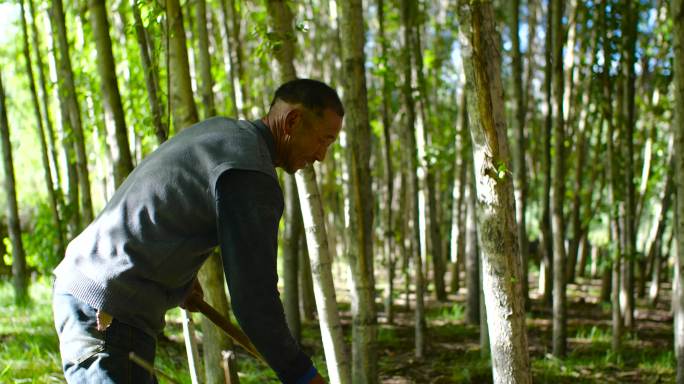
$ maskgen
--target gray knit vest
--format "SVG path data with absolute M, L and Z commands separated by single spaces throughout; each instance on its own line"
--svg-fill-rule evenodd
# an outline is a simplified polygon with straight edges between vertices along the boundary
M 259 171 L 277 178 L 267 143 L 256 125 L 262 122 L 237 121 L 225 118 L 212 118 L 185 129 L 163 144 L 140 163 L 122 184 L 95 220 L 68 245 L 64 259 L 53 272 L 56 276 L 55 289 L 68 292 L 93 307 L 111 314 L 114 318 L 139 328 L 154 336 L 164 327 L 164 313 L 179 304 L 187 293 L 195 275 L 209 253 L 217 244 L 217 216 L 215 196 L 216 182 L 221 174 L 231 169 Z

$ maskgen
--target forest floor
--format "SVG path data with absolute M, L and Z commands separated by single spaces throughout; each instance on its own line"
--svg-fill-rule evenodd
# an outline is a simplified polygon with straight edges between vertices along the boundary
M 672 316 L 669 311 L 669 284 L 663 284 L 663 292 L 656 308 L 649 308 L 644 300 L 638 299 L 635 332 L 625 336 L 623 354 L 617 355 L 610 350 L 611 336 L 610 305 L 597 302 L 599 280 L 580 279 L 577 284 L 570 284 L 568 294 L 568 356 L 560 360 L 551 356 L 551 311 L 534 298 L 527 318 L 529 346 L 534 383 L 674 383 L 675 362 L 673 351 Z M 387 384 L 492 383 L 491 368 L 488 356 L 482 356 L 479 344 L 479 326 L 465 324 L 464 295 L 451 295 L 445 304 L 427 299 L 428 342 L 426 358 L 419 361 L 414 358 L 413 313 L 402 306 L 404 298 L 398 298 L 394 325 L 389 325 L 381 312 L 379 318 L 378 342 L 380 381 Z M 29 308 L 17 308 L 12 302 L 12 289 L 8 282 L 0 280 L 0 306 L 3 312 L 0 316 L 0 383 L 63 383 L 64 379 L 61 372 L 57 338 L 52 323 L 49 284 L 43 279 L 31 284 L 33 303 Z M 170 311 L 165 337 L 159 340 L 156 366 L 182 383 L 190 383 L 187 367 L 178 311 Z M 239 350 L 238 358 L 241 384 L 276 383 L 275 375 Z M 315 364 L 325 373 L 320 334 L 316 325 L 310 322 L 303 327 L 303 344 L 306 351 L 314 356 Z M 350 335 L 351 322 L 348 302 L 341 304 L 345 334 Z

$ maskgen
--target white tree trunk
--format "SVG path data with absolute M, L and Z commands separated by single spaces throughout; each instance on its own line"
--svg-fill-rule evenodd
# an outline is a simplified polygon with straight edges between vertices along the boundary
M 315 171 L 311 165 L 295 173 L 306 236 L 314 283 L 314 292 L 329 379 L 332 384 L 351 384 L 349 359 L 346 353 L 340 320 L 337 310 L 337 305 L 332 273 L 332 262 L 329 252 L 325 222 L 320 195 L 318 191 Z
M 495 26 L 495 18 L 491 2 L 460 0 L 458 12 L 460 24 L 459 37 L 468 87 L 468 108 L 473 149 L 477 195 L 478 236 L 482 254 L 482 275 L 490 342 L 493 377 L 495 383 L 531 383 L 529 356 L 522 296 L 521 277 L 514 201 L 509 152 L 506 133 L 506 124 L 500 68 L 499 38 Z

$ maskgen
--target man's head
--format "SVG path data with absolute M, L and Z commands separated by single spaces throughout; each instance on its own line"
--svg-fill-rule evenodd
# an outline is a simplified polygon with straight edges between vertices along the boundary
M 336 139 L 341 128 L 344 109 L 339 97 L 334 89 L 319 81 L 308 79 L 296 79 L 281 85 L 275 93 L 268 115 L 264 120 L 271 129 L 276 142 L 276 165 L 282 167 L 289 173 L 293 173 L 316 161 L 323 161 L 328 148 Z

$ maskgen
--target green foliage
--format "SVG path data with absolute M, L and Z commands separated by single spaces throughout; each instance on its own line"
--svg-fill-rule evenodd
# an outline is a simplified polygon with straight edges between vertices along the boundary
M 49 275 L 54 267 L 57 265 L 63 256 L 58 254 L 57 246 L 58 242 L 58 235 L 54 228 L 51 209 L 44 201 L 37 204 L 35 215 L 32 221 L 33 229 L 22 234 L 22 239 L 26 255 L 27 265 L 31 268 L 35 268 L 41 275 Z

